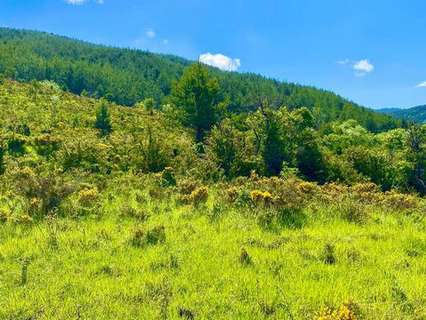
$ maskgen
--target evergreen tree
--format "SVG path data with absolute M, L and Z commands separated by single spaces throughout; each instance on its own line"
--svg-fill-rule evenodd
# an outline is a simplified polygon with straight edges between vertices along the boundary
M 286 159 L 283 146 L 283 135 L 281 131 L 281 126 L 278 119 L 273 111 L 262 102 L 261 109 L 264 119 L 264 143 L 262 153 L 267 175 L 276 175 L 280 174 L 282 167 L 283 163 Z
M 99 130 L 102 137 L 108 136 L 112 131 L 112 127 L 110 114 L 108 109 L 108 105 L 104 102 L 102 102 L 98 110 L 96 117 L 95 128 Z
M 175 82 L 172 90 L 171 101 L 178 107 L 183 108 L 185 114 L 184 119 L 185 125 L 188 125 L 195 129 L 196 141 L 201 142 L 206 134 L 212 127 L 217 122 L 218 116 L 219 103 L 221 102 L 219 91 L 219 83 L 217 79 L 210 76 L 207 68 L 200 63 L 196 63 L 186 69 L 179 81 Z

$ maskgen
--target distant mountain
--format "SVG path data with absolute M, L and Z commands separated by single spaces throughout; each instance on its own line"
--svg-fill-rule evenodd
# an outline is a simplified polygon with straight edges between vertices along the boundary
M 378 111 L 391 116 L 408 121 L 410 121 L 418 123 L 426 123 L 426 105 L 420 105 L 422 106 L 418 106 L 406 109 L 394 108 L 387 108 L 379 109 Z
M 181 76 L 185 67 L 195 62 L 170 55 L 156 54 L 139 50 L 111 47 L 93 44 L 43 32 L 0 28 L 0 76 L 26 82 L 34 80 L 53 80 L 64 89 L 73 93 L 97 97 L 103 97 L 118 104 L 130 106 L 146 98 L 154 98 L 158 104 L 165 101 L 170 93 L 173 82 Z M 211 72 L 220 80 L 221 94 L 229 99 L 231 111 L 242 112 L 255 110 L 261 99 L 267 98 L 274 107 L 285 106 L 291 108 L 307 107 L 315 112 L 322 123 L 338 120 L 354 119 L 371 131 L 382 131 L 399 126 L 401 122 L 394 118 L 360 106 L 331 92 L 312 87 L 278 81 L 255 74 L 248 73 L 226 72 L 211 68 Z

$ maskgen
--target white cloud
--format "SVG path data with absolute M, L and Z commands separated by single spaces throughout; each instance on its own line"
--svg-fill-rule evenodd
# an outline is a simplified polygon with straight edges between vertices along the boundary
M 234 59 L 226 56 L 222 54 L 216 54 L 207 53 L 200 55 L 199 60 L 201 62 L 208 65 L 219 68 L 220 69 L 226 71 L 237 71 L 238 69 L 241 65 L 240 59 Z
M 426 88 L 426 81 L 420 83 L 415 87 L 418 88 Z
M 163 45 L 168 45 L 169 44 L 169 40 L 167 39 L 165 39 L 162 41 Z
M 72 5 L 81 5 L 86 3 L 90 0 L 65 0 L 66 3 Z M 104 4 L 104 0 L 94 0 L 95 3 L 96 1 L 96 3 L 101 5 Z
M 342 60 L 336 61 L 336 63 L 343 66 L 347 66 L 351 67 L 354 71 L 355 76 L 362 77 L 369 73 L 373 72 L 375 68 L 373 64 L 368 61 L 370 60 L 366 59 L 363 59 L 358 61 L 354 61 L 349 59 L 346 59 Z
M 145 34 L 146 34 L 147 37 L 151 39 L 155 38 L 156 36 L 156 32 L 152 29 L 148 29 Z
M 374 65 L 370 63 L 367 59 L 363 59 L 354 63 L 353 68 L 355 71 L 355 75 L 359 76 L 363 76 L 367 74 L 372 72 L 374 69 Z

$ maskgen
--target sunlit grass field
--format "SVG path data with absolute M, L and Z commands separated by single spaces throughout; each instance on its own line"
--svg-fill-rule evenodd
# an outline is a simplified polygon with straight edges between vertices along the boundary
M 39 222 L 0 224 L 0 319 L 317 319 L 426 319 L 426 244 L 425 221 L 417 216 L 391 213 L 372 209 L 368 220 L 363 223 L 355 223 L 344 220 L 329 207 L 313 204 L 307 207 L 296 219 L 284 220 L 267 228 L 260 225 L 251 210 L 225 205 L 213 190 L 206 205 L 196 207 L 180 204 L 172 195 L 164 198 L 150 196 L 146 190 L 119 185 L 104 192 L 96 215 L 88 215 L 78 218 L 51 217 Z M 347 318 L 331 310 L 343 310 L 350 309 Z

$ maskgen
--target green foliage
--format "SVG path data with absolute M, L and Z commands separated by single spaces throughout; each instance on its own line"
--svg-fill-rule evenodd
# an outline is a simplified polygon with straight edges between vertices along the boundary
M 267 175 L 277 175 L 281 172 L 283 161 L 290 162 L 290 150 L 288 150 L 288 145 L 283 132 L 281 131 L 282 127 L 280 125 L 279 120 L 271 110 L 263 110 L 264 121 L 263 144 L 262 153 Z
M 214 127 L 207 141 L 207 156 L 221 169 L 222 169 L 226 177 L 248 176 L 253 170 L 256 171 L 261 172 L 263 167 L 260 155 L 256 153 L 254 149 L 255 147 L 247 130 L 240 130 L 231 119 L 225 119 Z
M 5 151 L 3 147 L 0 144 L 0 175 L 4 174 L 4 173 L 6 169 L 5 161 L 4 159 L 5 155 Z
M 207 68 L 201 64 L 197 63 L 187 68 L 181 78 L 173 86 L 171 96 L 171 101 L 177 106 L 183 108 L 184 112 L 184 124 L 194 128 L 197 142 L 201 142 L 206 134 L 211 128 L 217 120 L 218 116 L 218 111 L 220 101 L 219 90 L 219 83 L 217 79 L 210 76 Z
M 412 167 L 410 171 L 409 184 L 415 188 L 419 192 L 424 196 L 426 193 L 426 183 L 425 185 L 426 177 L 426 127 L 421 127 L 417 125 L 411 125 L 408 130 L 408 158 L 412 164 Z
M 44 80 L 52 80 L 61 87 L 76 94 L 84 94 L 84 96 L 101 97 L 122 105 L 132 106 L 151 97 L 157 102 L 161 101 L 171 93 L 172 82 L 178 80 L 186 68 L 192 62 L 175 56 L 156 54 L 135 50 L 106 47 L 40 32 L 0 28 L 0 76 L 21 81 Z M 292 109 L 306 107 L 320 115 L 316 120 L 318 125 L 327 124 L 329 121 L 355 119 L 363 126 L 374 132 L 387 130 L 399 126 L 401 122 L 390 117 L 361 107 L 330 92 L 311 87 L 276 81 L 258 75 L 223 72 L 213 68 L 209 68 L 212 75 L 217 78 L 220 84 L 219 92 L 221 97 L 228 97 L 230 109 L 241 113 L 255 110 L 260 97 L 266 97 L 273 102 L 273 109 L 284 105 Z
M 100 132 L 101 137 L 109 136 L 108 135 L 112 133 L 112 128 L 111 119 L 107 104 L 104 102 L 102 102 L 98 109 L 96 116 L 95 127 L 95 128 L 99 130 Z
M 154 109 L 155 105 L 155 100 L 152 98 L 147 98 L 143 100 L 142 105 L 147 111 L 152 111 Z

